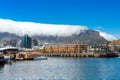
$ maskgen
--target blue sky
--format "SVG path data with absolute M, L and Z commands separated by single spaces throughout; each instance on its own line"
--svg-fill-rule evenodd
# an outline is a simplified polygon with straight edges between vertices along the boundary
M 98 29 L 104 32 L 110 33 L 111 34 L 120 39 L 120 31 L 119 33 L 120 25 L 120 1 L 118 0 L 0 0 L 0 18 L 7 19 L 9 19 L 17 21 L 26 21 L 43 23 L 56 24 L 61 24 L 78 25 L 83 25 L 88 26 L 89 29 Z

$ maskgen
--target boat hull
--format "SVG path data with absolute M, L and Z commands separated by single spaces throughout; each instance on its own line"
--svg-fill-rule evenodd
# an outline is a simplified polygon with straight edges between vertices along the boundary
M 33 59 L 35 60 L 47 60 L 47 57 L 37 57 L 35 58 Z

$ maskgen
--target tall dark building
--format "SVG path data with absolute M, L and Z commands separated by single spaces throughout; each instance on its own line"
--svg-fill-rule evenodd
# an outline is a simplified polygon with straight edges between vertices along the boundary
M 32 48 L 32 41 L 30 37 L 26 34 L 26 35 L 23 36 L 21 42 L 21 48 Z
M 32 46 L 38 46 L 38 40 L 37 39 L 33 39 L 32 42 Z

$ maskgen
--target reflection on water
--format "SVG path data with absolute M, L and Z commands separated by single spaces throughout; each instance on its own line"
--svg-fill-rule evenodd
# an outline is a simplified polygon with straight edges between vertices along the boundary
M 3 70 L 4 68 L 4 64 L 0 64 L 0 75 L 5 71 Z M 1 79 L 0 78 L 0 80 L 1 80 Z
M 120 78 L 120 72 L 119 74 L 120 69 L 119 64 L 120 66 L 120 58 L 69 58 L 55 57 L 51 57 L 47 59 L 49 60 L 37 61 L 24 61 L 14 62 L 12 65 L 6 64 L 2 66 L 0 66 L 0 80 L 113 80 L 119 80 Z
M 4 67 L 4 64 L 0 64 L 0 68 Z
M 4 64 L 0 64 L 0 71 L 4 66 Z

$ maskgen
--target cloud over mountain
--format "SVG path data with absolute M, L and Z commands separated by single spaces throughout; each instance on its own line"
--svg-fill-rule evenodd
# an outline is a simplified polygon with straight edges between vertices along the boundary
M 117 38 L 110 34 L 97 30 L 95 30 L 99 32 L 99 34 L 107 40 L 110 41 L 118 39 Z
M 8 19 L 0 19 L 0 32 L 7 32 L 20 35 L 21 36 L 25 34 L 28 34 L 32 36 L 34 35 L 38 35 L 51 36 L 70 36 L 74 34 L 78 34 L 84 31 L 88 30 L 88 27 L 79 25 L 67 25 L 51 24 L 45 24 L 41 23 L 29 22 L 15 21 Z M 98 30 L 95 30 L 99 32 L 101 36 L 105 38 L 107 40 L 115 40 L 116 38 L 112 35 L 106 33 Z
M 73 34 L 78 34 L 82 31 L 88 30 L 87 29 L 87 27 L 86 26 L 72 25 L 63 25 L 47 24 L 38 23 L 30 22 L 25 22 L 15 21 L 7 19 L 0 19 L 0 32 L 5 32 L 14 33 L 20 35 L 28 34 L 32 36 L 33 35 L 43 35 L 47 36 L 51 35 L 52 36 L 57 36 L 55 35 L 60 36 L 71 36 Z

